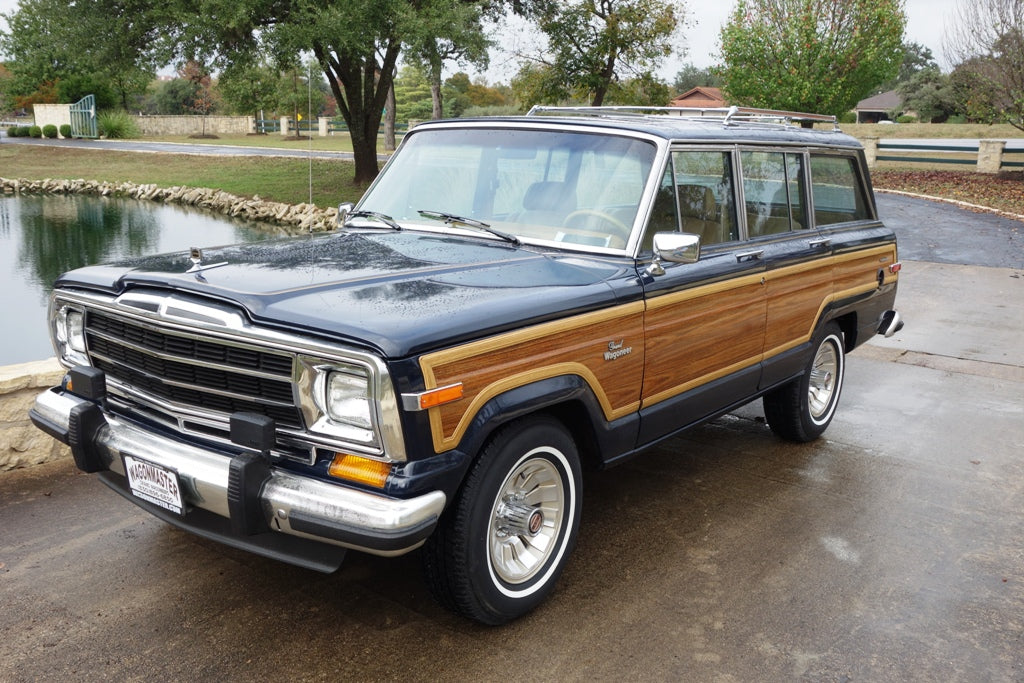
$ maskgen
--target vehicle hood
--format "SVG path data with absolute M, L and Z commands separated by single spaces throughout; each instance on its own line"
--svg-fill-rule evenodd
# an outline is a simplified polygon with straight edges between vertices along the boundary
M 108 265 L 84 267 L 62 275 L 56 287 L 83 287 L 117 294 L 140 288 L 189 292 L 240 305 L 255 323 L 373 349 L 388 358 L 400 358 L 514 328 L 614 303 L 616 296 L 612 280 L 636 277 L 631 261 L 541 250 L 482 239 L 429 233 L 358 231 L 317 235 L 203 250 L 200 272 L 186 273 L 193 264 L 186 252 L 158 255 Z

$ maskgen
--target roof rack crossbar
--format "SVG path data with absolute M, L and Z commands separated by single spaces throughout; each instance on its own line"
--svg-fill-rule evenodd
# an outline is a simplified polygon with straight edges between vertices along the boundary
M 837 117 L 832 115 L 733 106 L 713 108 L 681 107 L 629 106 L 573 107 L 546 106 L 535 105 L 526 116 L 569 114 L 585 116 L 675 116 L 691 118 L 719 118 L 726 127 L 736 122 L 757 123 L 790 124 L 794 122 L 811 122 L 832 123 L 834 131 L 839 132 Z

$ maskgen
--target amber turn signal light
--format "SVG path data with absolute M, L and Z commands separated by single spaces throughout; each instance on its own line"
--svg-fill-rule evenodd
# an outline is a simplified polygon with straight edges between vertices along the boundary
M 329 467 L 328 472 L 330 476 L 372 486 L 378 488 L 383 488 L 391 469 L 391 464 L 351 454 L 336 453 L 332 462 Z

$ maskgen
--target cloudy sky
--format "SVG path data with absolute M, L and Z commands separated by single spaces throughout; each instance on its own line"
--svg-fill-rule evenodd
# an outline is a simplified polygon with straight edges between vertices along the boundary
M 728 16 L 733 3 L 691 0 L 687 5 L 691 26 L 684 31 L 688 52 L 684 57 L 674 57 L 665 63 L 660 71 L 661 77 L 672 78 L 681 66 L 689 62 L 701 67 L 709 66 L 715 61 L 714 56 L 718 51 L 718 39 L 719 29 Z M 948 69 L 951 65 L 946 63 L 942 50 L 942 40 L 946 23 L 950 21 L 958 0 L 906 0 L 908 22 L 906 37 L 908 41 L 916 42 L 930 48 L 941 66 Z M 492 57 L 492 67 L 485 76 L 491 81 L 507 81 L 516 70 L 514 63 L 518 61 L 513 52 L 529 48 L 529 40 L 522 31 L 505 27 L 496 37 L 507 50 L 495 52 Z M 0 12 L 8 14 L 17 8 L 17 0 L 0 0 Z M 6 23 L 0 18 L 0 24 L 6 29 Z

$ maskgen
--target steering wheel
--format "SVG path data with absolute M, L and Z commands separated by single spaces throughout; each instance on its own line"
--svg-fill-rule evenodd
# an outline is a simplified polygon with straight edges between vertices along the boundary
M 607 213 L 594 209 L 578 209 L 567 215 L 562 224 L 565 227 L 571 227 L 570 224 L 575 217 L 584 216 L 592 216 L 597 218 L 606 222 L 620 232 L 622 237 L 628 237 L 631 228 L 615 217 Z

